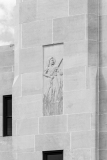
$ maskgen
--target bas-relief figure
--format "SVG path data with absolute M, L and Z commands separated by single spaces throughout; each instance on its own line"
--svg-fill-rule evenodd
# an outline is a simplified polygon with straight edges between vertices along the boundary
M 58 61 L 56 56 L 55 58 L 54 55 L 52 57 L 48 58 L 47 63 L 47 65 L 45 65 L 44 70 L 44 75 L 43 73 L 44 79 L 44 89 L 43 106 L 43 115 L 57 115 L 62 114 L 63 110 L 63 59 L 62 57 L 58 58 Z

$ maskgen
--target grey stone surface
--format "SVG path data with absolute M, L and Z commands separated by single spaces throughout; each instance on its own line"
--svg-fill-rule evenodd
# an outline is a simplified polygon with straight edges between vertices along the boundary
M 37 46 L 33 48 L 23 49 L 20 51 L 19 60 L 20 63 L 19 68 L 19 72 L 23 74 L 24 73 L 35 72 L 33 73 L 38 72 L 39 72 L 43 70 L 43 63 L 41 63 L 43 60 L 42 46 Z
M 43 21 L 38 21 L 25 24 L 22 25 L 22 46 L 23 48 L 32 46 L 39 45 L 51 44 L 52 42 L 52 21 L 50 20 L 47 20 Z
M 20 19 L 20 23 L 25 23 L 33 21 L 36 19 L 37 11 L 37 0 L 29 0 L 31 1 L 28 0 L 26 1 L 22 1 L 24 2 L 20 3 L 19 14 L 20 14 L 19 19 Z
M 70 149 L 70 134 L 68 133 L 60 133 L 58 134 L 49 134 L 39 135 L 35 136 L 35 150 L 38 151 L 44 151 L 53 150 Z
M 44 0 L 43 2 L 43 0 L 39 0 L 38 2 L 37 9 L 37 19 L 50 19 L 60 17 L 64 17 L 68 15 L 68 10 L 69 6 L 68 3 L 70 3 L 66 0 L 58 0 L 58 1 L 56 0 L 52 1 L 48 0 Z
M 26 153 L 19 153 L 17 156 L 17 160 L 21 160 L 25 159 L 28 160 L 32 160 L 37 159 L 42 160 L 42 152 L 40 151 L 41 152 L 37 151 L 39 152 Z
M 62 18 L 58 18 L 53 20 L 53 42 L 56 43 L 66 42 L 80 40 L 84 40 L 85 38 L 85 16 L 83 15 L 79 15 L 77 16 L 71 16 Z
M 83 131 L 81 132 L 73 132 L 71 135 L 71 145 L 72 143 L 71 148 L 73 149 L 84 148 L 88 148 L 93 147 L 91 148 L 95 147 L 95 131 Z
M 99 110 L 102 115 L 106 111 L 106 43 L 100 42 L 100 67 L 105 67 L 105 68 L 100 68 L 100 77 L 99 82 L 100 96 L 99 109 L 98 106 L 98 90 L 97 86 L 98 74 L 99 43 L 98 34 L 101 41 L 106 41 L 106 16 L 101 16 L 99 22 L 98 11 L 98 0 L 81 0 L 81 2 L 78 0 L 37 0 L 17 0 L 15 35 L 15 42 L 16 46 L 15 50 L 14 75 L 14 80 L 12 92 L 13 96 L 13 135 L 12 140 L 5 139 L 8 145 L 7 151 L 11 152 L 11 149 L 14 149 L 13 154 L 17 155 L 17 160 L 27 159 L 26 160 L 42 159 L 42 151 L 53 150 L 64 150 L 64 160 L 99 160 L 96 158 L 98 146 L 98 128 L 99 124 L 96 123 L 97 118 L 99 119 L 98 114 L 97 116 Z M 59 115 L 43 115 L 43 106 L 44 81 L 43 73 L 44 75 L 44 70 L 48 64 L 46 62 L 46 57 L 54 56 L 54 53 L 56 58 L 60 57 L 57 62 L 63 57 L 63 65 L 62 69 L 63 75 L 63 112 Z M 100 115 L 100 149 L 107 149 L 106 142 L 107 136 L 105 132 L 106 130 L 106 113 L 105 116 Z M 7 66 L 1 66 L 0 71 L 1 79 L 8 83 L 6 86 L 9 91 L 4 93 L 10 93 L 10 89 L 9 89 L 12 79 L 6 80 L 11 74 L 11 66 L 8 68 L 3 68 Z M 100 14 L 106 13 L 104 3 L 106 7 L 106 2 L 100 0 Z M 1 150 L 6 150 L 6 146 L 4 147 L 1 142 Z M 2 102 L 2 95 L 0 92 L 0 105 Z M 105 152 L 103 157 L 102 153 L 99 159 L 106 157 Z M 8 62 L 11 63 L 11 58 L 6 57 Z M 2 120 L 2 109 L 0 109 L 0 115 Z M 16 156 L 12 158 L 16 160 Z M 20 13 L 18 12 L 20 7 Z M 104 12 L 102 13 L 101 8 Z M 4 157 L 4 159 L 8 160 Z
M 103 150 L 104 148 L 104 150 L 107 149 L 107 132 L 101 132 L 99 135 L 99 149 Z
M 44 117 L 39 118 L 39 134 L 52 133 L 53 133 L 67 132 L 67 116 L 65 115 L 60 115 L 56 116 L 52 116 Z

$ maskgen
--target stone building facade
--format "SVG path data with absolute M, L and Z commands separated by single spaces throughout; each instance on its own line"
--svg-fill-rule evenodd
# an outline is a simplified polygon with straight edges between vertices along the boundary
M 107 47 L 106 43 L 107 39 L 107 4 L 106 0 L 26 0 L 17 0 L 15 12 L 15 48 L 9 47 L 1 47 L 0 52 L 0 82 L 1 88 L 0 95 L 1 99 L 0 118 L 0 160 L 43 160 L 43 151 L 63 150 L 63 160 L 107 160 L 107 90 L 107 63 Z M 3 106 L 2 99 L 2 95 L 12 94 L 12 137 L 3 137 L 2 130 L 2 116 L 3 118 L 2 110 Z

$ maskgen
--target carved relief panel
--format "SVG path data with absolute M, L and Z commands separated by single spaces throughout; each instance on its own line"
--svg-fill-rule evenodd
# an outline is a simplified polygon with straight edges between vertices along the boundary
M 53 115 L 58 115 L 63 113 L 63 44 L 58 44 L 54 45 L 44 46 L 44 57 L 43 80 L 43 85 L 44 89 L 43 94 L 43 114 L 44 116 Z

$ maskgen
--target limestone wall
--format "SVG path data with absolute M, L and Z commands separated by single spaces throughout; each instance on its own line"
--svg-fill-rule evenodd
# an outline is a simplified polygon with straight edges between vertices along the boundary
M 17 1 L 16 11 L 15 42 L 15 75 L 13 87 L 13 120 L 17 123 L 13 129 L 13 145 L 16 152 L 16 156 L 17 160 L 24 160 L 22 159 L 32 160 L 37 159 L 42 160 L 42 151 L 53 150 L 64 150 L 64 160 L 69 160 L 73 159 L 78 160 L 82 159 L 85 160 L 95 160 L 97 157 L 97 143 L 96 138 L 97 136 L 96 121 L 98 106 L 98 85 L 97 81 L 98 67 L 98 42 L 99 38 L 98 30 L 99 26 L 98 21 L 98 0 L 80 0 L 69 0 L 27 0 Z M 54 46 L 62 44 L 63 60 L 63 111 L 61 114 L 44 116 L 43 111 L 43 100 L 44 80 L 43 76 L 44 64 L 44 54 L 49 54 L 43 50 L 46 47 Z M 55 49 L 57 53 L 60 51 Z
M 12 93 L 12 86 L 14 78 L 14 50 L 12 46 L 6 45 L 8 46 L 0 46 L 0 159 L 3 160 L 13 160 L 15 155 L 12 152 L 13 149 L 12 144 L 12 137 L 3 137 L 3 95 L 11 95 Z M 13 128 L 14 126 L 14 120 L 13 122 Z

